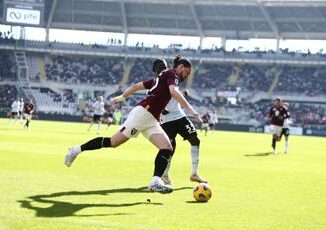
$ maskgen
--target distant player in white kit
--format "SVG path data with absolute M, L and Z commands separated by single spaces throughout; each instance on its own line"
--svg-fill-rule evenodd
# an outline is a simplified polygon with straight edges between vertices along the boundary
M 17 96 L 17 98 L 11 105 L 11 114 L 10 121 L 11 123 L 14 119 L 14 123 L 16 122 L 18 117 L 19 111 L 20 101 L 19 103 L 19 99 Z
M 287 117 L 284 121 L 283 128 L 282 127 L 281 139 L 283 134 L 285 138 L 285 149 L 284 153 L 286 154 L 288 153 L 289 143 L 290 127 L 290 126 L 292 123 L 292 121 L 288 118 Z M 287 108 L 287 111 L 289 108 L 289 104 L 287 103 L 282 104 Z M 290 114 L 290 112 L 288 111 L 289 116 Z
M 216 128 L 216 124 L 218 123 L 218 118 L 216 112 L 214 110 L 210 113 L 209 120 L 209 124 L 210 130 L 212 130 L 214 132 Z
M 19 118 L 20 122 L 22 122 L 23 116 L 24 105 L 24 101 L 23 98 L 20 98 L 19 105 L 19 110 L 18 115 L 19 113 Z
M 98 135 L 101 127 L 102 120 L 101 120 L 104 113 L 105 112 L 103 98 L 102 96 L 98 96 L 98 99 L 92 106 L 94 112 L 93 113 L 93 118 L 90 125 L 88 129 L 89 132 L 94 122 L 97 122 L 98 126 L 97 127 L 97 133 Z
M 177 134 L 181 135 L 185 139 L 183 140 L 188 140 L 191 145 L 192 173 L 191 171 L 190 180 L 194 182 L 207 183 L 207 180 L 200 177 L 198 173 L 199 155 L 199 149 L 200 141 L 197 135 L 196 129 L 191 121 L 187 117 L 184 111 L 181 107 L 179 103 L 172 97 L 162 113 L 163 114 L 161 122 L 161 126 L 170 139 L 173 149 L 172 155 L 164 172 L 161 178 L 164 183 L 170 186 L 172 183 L 169 177 L 169 171 L 173 154 L 174 154 L 176 147 L 176 141 L 175 139 Z M 163 70 L 167 69 L 167 65 L 165 59 L 156 59 L 153 63 L 153 70 L 158 76 Z M 186 97 L 189 95 L 187 90 L 182 93 Z

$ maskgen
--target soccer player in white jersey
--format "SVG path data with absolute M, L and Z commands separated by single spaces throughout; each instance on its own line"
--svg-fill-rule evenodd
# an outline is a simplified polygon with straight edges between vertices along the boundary
M 89 132 L 91 128 L 95 121 L 98 125 L 97 128 L 97 134 L 99 134 L 100 129 L 102 121 L 101 120 L 104 113 L 105 112 L 103 98 L 102 96 L 98 96 L 98 98 L 97 100 L 92 106 L 94 112 L 93 113 L 93 118 L 88 129 Z
M 17 96 L 17 98 L 11 105 L 11 117 L 10 122 L 12 122 L 14 118 L 14 123 L 17 121 L 19 111 L 19 107 L 20 101 L 19 103 L 19 99 Z
M 18 111 L 20 122 L 22 122 L 23 116 L 24 105 L 24 101 L 23 98 L 20 98 L 19 105 L 19 111 Z
M 283 128 L 282 127 L 281 138 L 283 134 L 285 138 L 285 149 L 284 153 L 286 154 L 288 153 L 289 143 L 290 127 L 290 126 L 292 123 L 292 121 L 288 118 L 287 117 L 284 121 Z M 289 103 L 285 103 L 283 104 L 288 110 L 289 106 Z M 287 113 L 290 114 L 290 112 Z
M 209 124 L 210 130 L 212 130 L 214 132 L 216 128 L 216 124 L 218 123 L 218 118 L 216 112 L 214 110 L 210 113 L 209 120 Z
M 184 111 L 181 107 L 179 103 L 172 97 L 162 114 L 161 126 L 170 139 L 173 149 L 171 157 L 172 158 L 176 148 L 176 141 L 175 139 L 177 134 L 181 135 L 185 139 L 183 140 L 188 140 L 191 146 L 192 171 L 190 176 L 190 180 L 194 182 L 207 183 L 207 180 L 200 177 L 198 173 L 199 153 L 199 149 L 200 141 L 197 135 L 196 129 L 191 121 L 187 117 Z M 153 70 L 158 76 L 163 70 L 167 69 L 167 65 L 165 59 L 156 59 L 153 64 Z M 161 178 L 166 185 L 171 185 L 172 183 L 169 177 L 169 171 L 171 163 L 171 159 L 170 159 L 164 173 Z M 188 91 L 184 91 L 184 97 L 188 96 Z

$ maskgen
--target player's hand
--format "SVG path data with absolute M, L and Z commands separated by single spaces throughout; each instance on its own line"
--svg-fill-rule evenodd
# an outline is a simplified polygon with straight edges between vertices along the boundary
M 184 97 L 188 97 L 189 95 L 189 91 L 186 89 L 184 89 L 182 93 Z
M 124 102 L 126 99 L 123 95 L 119 95 L 121 96 L 114 97 L 110 99 L 110 104 L 115 104 L 120 102 Z
M 169 114 L 169 110 L 167 110 L 166 108 L 162 111 L 162 115 L 166 115 Z
M 197 113 L 194 113 L 192 114 L 194 118 L 198 121 L 202 123 L 203 121 L 200 115 L 196 112 Z

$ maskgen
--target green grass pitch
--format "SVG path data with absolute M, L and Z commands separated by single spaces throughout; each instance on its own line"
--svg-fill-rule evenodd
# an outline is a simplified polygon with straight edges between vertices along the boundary
M 191 192 L 195 184 L 188 180 L 191 168 L 190 145 L 179 138 L 177 142 L 177 150 L 173 160 L 171 175 L 175 189 L 173 193 L 165 195 L 147 192 L 146 188 L 152 176 L 153 163 L 157 150 L 146 140 L 141 135 L 116 149 L 106 149 L 82 153 L 69 169 L 62 164 L 69 145 L 80 144 L 96 136 L 94 126 L 91 132 L 86 132 L 87 124 L 59 122 L 32 121 L 30 130 L 24 131 L 21 124 L 9 124 L 7 119 L 0 119 L 0 229 L 158 229 L 162 230 L 171 229 L 219 229 L 226 230 L 265 229 L 276 230 L 309 229 L 313 230 L 326 229 L 326 138 L 290 136 L 290 151 L 288 155 L 283 154 L 284 142 L 278 145 L 278 155 L 266 155 L 270 151 L 271 136 L 266 134 L 223 132 L 209 133 L 207 137 L 199 132 L 201 143 L 200 174 L 208 180 L 213 192 L 212 199 L 207 203 L 195 203 Z M 107 130 L 104 126 L 100 134 L 104 136 L 113 134 L 119 127 L 113 126 Z

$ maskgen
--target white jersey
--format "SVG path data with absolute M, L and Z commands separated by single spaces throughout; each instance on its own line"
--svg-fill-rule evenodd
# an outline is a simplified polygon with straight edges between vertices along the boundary
M 161 122 L 162 124 L 168 122 L 173 121 L 179 119 L 183 117 L 186 117 L 186 115 L 184 111 L 181 107 L 179 103 L 173 98 L 172 97 L 166 107 L 169 113 L 165 115 L 162 116 L 162 120 Z
M 19 110 L 19 103 L 20 105 L 19 101 L 14 101 L 11 106 L 12 112 L 17 112 L 18 114 Z
M 217 124 L 218 123 L 218 119 L 217 114 L 214 113 L 210 114 L 210 116 L 209 123 L 212 124 Z
M 22 112 L 24 107 L 24 102 L 23 101 L 19 101 L 19 111 Z
M 288 118 L 284 120 L 283 128 L 290 128 L 290 126 L 292 123 L 292 121 Z
M 105 111 L 104 106 L 104 102 L 101 102 L 97 101 L 93 104 L 94 114 L 94 115 L 98 115 L 102 116 L 103 115 Z

